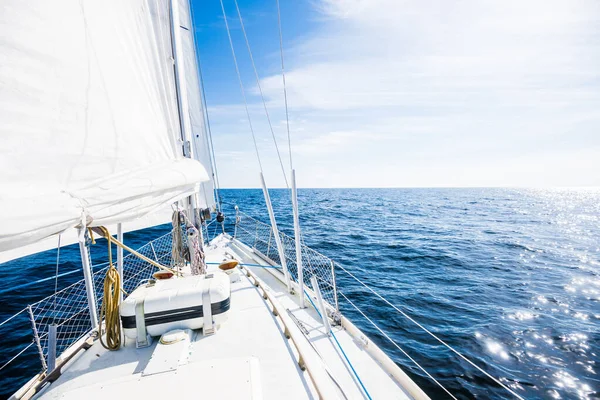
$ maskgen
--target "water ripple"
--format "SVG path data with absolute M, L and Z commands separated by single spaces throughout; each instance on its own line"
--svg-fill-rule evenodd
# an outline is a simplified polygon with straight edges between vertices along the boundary
M 437 189 L 299 189 L 299 202 L 304 239 L 307 244 L 344 265 L 405 311 L 494 376 L 526 398 L 587 399 L 600 398 L 600 280 L 600 192 L 595 190 Z M 338 286 L 359 305 L 413 357 L 459 398 L 507 398 L 507 394 L 464 361 L 457 358 L 410 322 L 373 297 L 359 285 L 338 271 Z M 342 302 L 342 310 L 383 348 L 434 398 L 444 398 L 444 394 L 396 349 L 379 336 L 377 331 Z M 232 204 L 238 203 L 243 211 L 268 222 L 261 190 L 222 190 L 227 205 L 226 214 L 233 216 Z M 0 270 L 0 281 L 12 285 L 23 283 L 32 274 L 41 278 L 53 274 L 54 252 L 27 258 L 30 273 L 13 275 L 14 265 Z M 293 235 L 289 190 L 271 190 L 271 198 L 281 230 Z M 11 306 L 16 310 L 54 289 L 41 287 L 39 292 L 23 291 L 12 299 Z M 126 235 L 128 243 L 139 243 L 161 232 L 164 227 Z M 76 248 L 64 250 L 64 260 L 78 266 L 78 254 Z M 60 282 L 63 286 L 69 283 L 68 279 Z

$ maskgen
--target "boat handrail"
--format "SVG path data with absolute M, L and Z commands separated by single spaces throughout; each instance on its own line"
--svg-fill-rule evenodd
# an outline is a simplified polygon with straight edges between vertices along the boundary
M 305 287 L 313 288 L 310 280 L 312 276 L 316 276 L 319 287 L 325 301 L 332 309 L 339 311 L 334 261 L 302 243 L 301 251 L 304 274 L 304 283 Z M 282 265 L 276 247 L 271 226 L 238 210 L 236 214 L 234 237 L 265 258 L 277 265 Z M 298 274 L 296 260 L 295 239 L 282 232 L 278 231 L 283 245 L 286 260 L 291 279 L 298 284 Z
M 303 264 L 309 267 L 309 272 L 311 271 L 317 275 L 320 289 L 323 293 L 323 284 L 330 285 L 334 289 L 326 301 L 339 312 L 338 295 L 342 297 L 348 304 L 357 311 L 388 341 L 412 361 L 422 372 L 451 397 L 455 398 L 447 389 L 428 372 L 395 341 L 370 318 L 353 302 L 342 291 L 338 291 L 335 281 L 336 277 L 336 270 L 343 273 L 360 284 L 382 301 L 460 358 L 476 369 L 486 377 L 518 399 L 524 399 L 520 395 L 455 349 L 398 307 L 390 302 L 347 269 L 318 252 L 302 243 Z M 271 252 L 271 239 L 273 232 L 269 225 L 238 210 L 237 211 L 234 237 L 247 245 L 260 255 L 265 256 L 274 263 L 279 264 L 277 252 Z M 280 235 L 283 240 L 288 268 L 295 265 L 295 240 L 280 231 Z M 324 279 L 322 273 L 320 277 L 318 271 L 323 269 L 322 265 L 316 269 L 312 267 L 310 257 L 304 260 L 305 255 L 317 255 L 313 257 L 330 263 L 330 280 Z M 310 285 L 311 273 L 304 275 L 305 285 Z M 254 230 L 244 224 L 244 220 L 254 225 Z M 298 283 L 297 276 L 291 268 L 293 280 Z M 247 242 L 243 239 L 251 239 Z
M 274 316 L 279 317 L 283 325 L 285 337 L 291 340 L 299 353 L 298 363 L 301 369 L 307 371 L 313 382 L 315 388 L 320 398 L 325 399 L 330 399 L 341 398 L 339 390 L 341 390 L 328 372 L 322 360 L 297 326 L 291 319 L 285 309 L 266 287 L 262 280 L 255 275 L 249 268 L 242 264 L 239 266 L 246 274 L 250 278 L 254 279 L 254 285 L 262 290 L 262 294 L 264 299 L 269 301 L 272 307 L 272 312 Z
M 518 394 L 499 380 L 469 359 L 457 350 L 451 346 L 398 307 L 393 304 L 380 294 L 365 283 L 354 274 L 339 264 L 335 263 L 337 267 L 385 303 L 407 319 L 456 355 L 469 364 L 504 389 L 520 400 L 524 398 Z M 383 334 L 386 339 L 399 349 L 437 384 L 453 397 L 443 386 L 428 373 L 414 360 L 394 341 L 373 322 L 373 321 L 342 293 L 340 294 L 358 311 L 379 331 Z
M 33 334 L 32 341 L 19 346 L 14 354 L 7 354 L 6 361 L 0 360 L 0 371 L 19 360 L 33 347 L 40 359 L 47 359 L 48 326 L 53 323 L 58 324 L 57 351 L 57 358 L 71 345 L 90 332 L 91 328 L 89 321 L 84 280 L 81 279 L 42 299 L 30 304 L 6 319 L 0 323 L 0 335 L 5 330 L 26 332 L 28 328 Z M 155 268 L 130 253 L 123 258 L 124 266 L 123 289 L 129 293 L 143 280 L 150 278 Z M 154 260 L 169 264 L 171 260 L 171 244 L 172 232 L 169 232 L 141 246 L 137 251 Z M 100 309 L 103 295 L 102 282 L 108 266 L 108 261 L 97 264 L 92 264 L 97 308 Z M 30 287 L 57 278 L 54 276 L 40 279 L 6 289 L 2 294 Z M 81 271 L 81 267 L 58 275 L 60 277 L 71 275 Z M 207 240 L 212 239 L 208 234 L 208 227 L 215 223 L 216 218 L 205 224 L 207 231 Z M 35 327 L 34 331 L 28 313 L 31 306 Z
M 0 372 L 21 357 L 34 346 L 41 361 L 48 355 L 48 328 L 50 324 L 58 324 L 57 349 L 56 353 L 58 357 L 67 349 L 91 331 L 87 305 L 84 280 L 82 279 L 45 298 L 26 307 L 0 323 L 0 336 L 5 329 L 18 332 L 15 326 L 21 324 L 21 328 L 29 326 L 34 335 L 33 340 L 18 351 L 0 366 Z M 411 357 L 384 331 L 342 291 L 338 291 L 336 283 L 336 271 L 344 274 L 349 278 L 354 280 L 375 296 L 481 373 L 517 398 L 522 399 L 520 395 L 470 360 L 372 288 L 346 268 L 302 243 L 302 254 L 306 272 L 304 276 L 306 288 L 311 288 L 310 279 L 313 275 L 317 277 L 319 288 L 332 311 L 339 312 L 338 294 L 351 307 L 361 315 L 388 341 L 412 361 L 430 379 L 453 397 L 440 383 Z M 273 231 L 269 225 L 238 211 L 236 218 L 234 238 L 243 242 L 259 254 L 267 258 L 275 265 L 279 264 L 278 253 L 273 246 L 272 239 Z M 132 291 L 142 279 L 149 277 L 155 271 L 153 266 L 129 254 L 124 259 L 123 287 L 126 292 Z M 169 265 L 172 255 L 172 231 L 149 242 L 137 250 L 153 260 Z M 285 250 L 285 255 L 292 278 L 297 284 L 297 272 L 295 268 L 295 240 L 280 231 Z M 101 307 L 102 297 L 101 285 L 108 264 L 104 263 L 95 266 L 93 279 L 96 290 L 97 306 Z

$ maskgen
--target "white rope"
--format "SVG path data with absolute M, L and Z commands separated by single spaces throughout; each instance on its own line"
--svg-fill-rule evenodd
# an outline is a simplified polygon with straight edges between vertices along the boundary
M 22 354 L 33 345 L 34 345 L 35 342 L 32 341 L 30 344 L 23 349 L 17 354 L 0 367 L 0 371 L 3 369 L 18 357 Z
M 186 233 L 187 239 L 187 244 L 189 249 L 190 255 L 190 267 L 192 275 L 198 275 L 206 273 L 206 266 L 204 262 L 204 254 L 201 248 L 199 237 L 199 233 L 198 229 L 191 225 L 187 229 Z
M 220 0 L 221 7 L 225 24 L 228 37 L 236 71 L 239 83 L 240 88 L 243 98 L 246 112 L 250 129 L 252 136 L 257 158 L 259 165 L 261 173 L 263 173 L 263 170 L 258 148 L 256 139 L 251 120 L 244 88 L 236 57 L 228 22 L 223 2 L 223 0 Z
M 28 309 L 26 308 L 23 309 L 17 313 L 13 315 L 4 321 L 0 323 L 0 327 L 16 317 Z
M 267 119 L 270 130 L 276 150 L 286 185 L 287 189 L 290 187 L 288 183 L 287 177 L 280 153 L 279 149 L 270 118 L 264 97 L 262 89 L 253 56 L 243 21 L 237 0 L 234 0 L 243 35 L 245 40 L 248 51 L 255 76 L 257 87 L 258 87 L 262 102 Z
M 391 303 L 363 282 L 353 274 L 337 263 L 337 266 L 383 301 L 412 322 L 435 339 L 465 361 L 474 367 L 486 376 L 513 395 L 519 399 L 524 400 L 523 398 L 497 379 L 460 353 L 444 341 L 438 337 L 407 314 Z
M 279 0 L 276 0 L 277 8 L 278 24 L 279 34 L 280 50 L 281 66 L 283 86 L 283 90 L 285 107 L 286 119 L 286 123 L 288 143 L 288 147 L 290 163 L 290 173 L 293 169 L 293 164 L 291 146 L 291 141 L 289 121 L 288 105 L 286 83 L 284 63 L 283 45 L 281 17 Z
M 339 292 L 357 311 L 361 314 L 385 337 L 408 358 L 435 383 L 448 394 L 451 398 L 455 399 L 457 398 L 440 383 L 429 373 L 415 360 L 391 338 L 361 310 L 345 295 L 341 292 Z
M 185 215 L 185 213 L 177 210 L 173 212 L 172 217 L 172 256 L 172 260 L 175 268 L 181 267 L 185 264 L 185 260 L 184 253 L 186 250 L 183 243 L 181 222 L 180 219 L 180 215 Z

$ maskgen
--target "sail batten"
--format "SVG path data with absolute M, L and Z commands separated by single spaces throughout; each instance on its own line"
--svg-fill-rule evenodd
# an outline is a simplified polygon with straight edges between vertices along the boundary
M 92 0 L 62 0 L 57 2 L 8 0 L 0 14 L 0 54 L 4 55 L 0 68 L 0 136 L 2 140 L 0 151 L 0 252 L 31 244 L 76 226 L 85 218 L 95 225 L 130 221 L 198 191 L 201 183 L 210 180 L 211 173 L 198 161 L 184 158 L 182 154 L 172 52 L 169 0 L 109 0 L 100 2 Z

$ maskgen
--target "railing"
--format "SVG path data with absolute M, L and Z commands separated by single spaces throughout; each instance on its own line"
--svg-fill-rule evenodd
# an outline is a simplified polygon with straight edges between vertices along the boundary
M 216 237 L 223 232 L 222 225 L 215 219 L 211 219 L 213 220 L 207 222 L 202 225 L 203 236 L 205 243 L 205 245 L 209 244 L 211 240 L 212 240 Z
M 19 376 L 17 363 L 21 357 L 28 357 L 29 374 L 32 356 L 36 351 L 40 362 L 42 371 L 46 370 L 48 362 L 49 342 L 49 325 L 55 325 L 57 329 L 56 342 L 56 357 L 60 356 L 67 348 L 89 333 L 92 329 L 84 280 L 82 279 L 59 291 L 54 294 L 28 306 L 0 324 L 0 337 L 15 336 L 15 332 L 24 333 L 17 338 L 20 344 L 12 354 L 2 354 L 0 360 L 0 370 L 3 374 L 12 366 L 17 367 L 17 371 L 11 375 Z M 157 268 L 129 253 L 123 260 L 123 275 L 122 279 L 124 292 L 130 293 L 143 281 L 149 279 Z M 172 265 L 172 233 L 168 233 L 148 243 L 137 250 L 141 254 L 164 265 Z M 93 267 L 94 271 L 93 276 L 95 291 L 96 302 L 99 312 L 102 302 L 104 277 L 109 266 L 105 263 Z M 28 344 L 25 337 L 28 331 L 31 336 L 31 340 Z
M 451 398 L 457 398 L 437 380 L 406 351 L 366 313 L 350 298 L 349 294 L 338 291 L 336 283 L 336 270 L 342 274 L 344 278 L 355 281 L 363 290 L 369 297 L 370 301 L 377 301 L 392 312 L 397 313 L 431 337 L 439 345 L 445 348 L 461 359 L 469 364 L 480 373 L 483 379 L 487 379 L 499 386 L 518 399 L 522 397 L 495 377 L 467 358 L 418 322 L 400 308 L 390 302 L 347 269 L 302 243 L 302 260 L 304 271 L 304 284 L 312 289 L 311 277 L 315 275 L 324 299 L 339 312 L 338 295 L 343 299 L 344 312 L 353 311 L 366 324 L 371 325 L 382 344 L 388 343 L 388 349 L 392 350 L 389 345 L 399 351 L 416 366 L 421 373 L 439 387 L 441 391 Z M 276 264 L 281 265 L 271 226 L 237 210 L 235 225 L 234 237 L 249 247 L 260 256 Z M 298 283 L 295 247 L 295 240 L 280 232 L 282 242 L 287 265 L 292 280 Z
M 329 258 L 303 244 L 301 248 L 304 286 L 312 289 L 311 276 L 315 275 L 324 300 L 335 310 L 339 310 L 337 289 L 335 277 L 335 263 Z M 273 231 L 271 226 L 256 219 L 238 210 L 236 218 L 234 238 L 250 247 L 261 256 L 276 264 L 281 266 L 281 260 L 278 253 Z M 298 271 L 296 259 L 296 244 L 294 238 L 279 232 L 290 277 L 294 282 L 298 283 Z
M 80 280 L 52 295 L 30 305 L 0 323 L 0 333 L 6 348 L 15 348 L 12 353 L 3 352 L 0 356 L 0 383 L 14 383 L 16 379 L 22 380 L 31 373 L 31 366 L 38 357 L 42 372 L 47 369 L 49 348 L 49 327 L 54 324 L 57 328 L 56 343 L 56 357 L 60 356 L 64 351 L 92 330 L 84 281 Z M 303 244 L 301 249 L 305 286 L 312 289 L 311 278 L 315 275 L 324 300 L 333 308 L 339 312 L 338 295 L 368 323 L 375 329 L 382 340 L 387 341 L 414 363 L 420 371 L 451 397 L 456 398 L 402 348 L 345 293 L 338 292 L 336 281 L 336 269 L 347 278 L 354 280 L 376 299 L 420 328 L 443 346 L 468 363 L 486 378 L 505 389 L 517 398 L 522 398 L 496 378 L 468 359 L 385 298 L 344 267 L 336 264 L 329 258 Z M 234 238 L 249 246 L 260 256 L 277 265 L 281 263 L 273 235 L 273 231 L 269 225 L 238 211 L 234 227 Z M 143 281 L 149 279 L 157 268 L 129 253 L 123 260 L 123 288 L 129 294 Z M 136 251 L 164 265 L 173 265 L 172 252 L 172 231 L 148 243 Z M 295 243 L 294 239 L 280 232 L 290 278 L 298 284 Z M 101 308 L 103 293 L 103 280 L 109 265 L 105 263 L 93 267 L 93 277 L 97 308 Z M 208 242 L 221 231 L 220 225 L 214 220 L 204 226 L 205 238 Z M 0 390 L 0 397 L 5 394 L 10 395 Z

